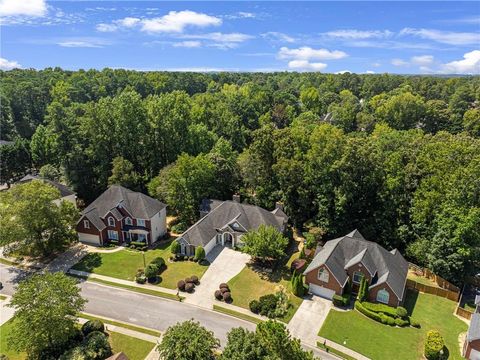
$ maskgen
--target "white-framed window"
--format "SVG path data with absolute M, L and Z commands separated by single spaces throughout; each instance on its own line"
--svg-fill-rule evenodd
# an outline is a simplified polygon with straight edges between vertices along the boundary
M 140 226 L 145 227 L 145 220 L 143 219 L 137 219 L 137 226 Z
M 125 224 L 128 225 L 132 225 L 133 223 L 132 219 L 130 217 L 126 217 L 125 220 Z
M 138 241 L 143 242 L 147 241 L 146 240 L 146 235 L 144 234 L 138 234 L 138 238 L 137 236 Z
M 320 281 L 327 282 L 329 281 L 329 274 L 328 270 L 324 268 L 320 268 L 318 271 L 318 278 Z
M 108 225 L 111 226 L 115 226 L 115 221 L 113 217 L 109 217 L 108 220 Z
M 355 271 L 353 275 L 353 283 L 358 284 L 359 284 L 362 278 L 363 278 L 363 274 L 361 272 Z
M 388 304 L 390 295 L 388 291 L 384 289 L 378 290 L 376 300 L 379 302 L 386 304 Z
M 108 238 L 112 240 L 118 240 L 118 232 L 114 230 L 108 230 Z
M 83 222 L 84 228 L 89 229 L 90 229 L 90 222 L 88 220 L 84 220 Z

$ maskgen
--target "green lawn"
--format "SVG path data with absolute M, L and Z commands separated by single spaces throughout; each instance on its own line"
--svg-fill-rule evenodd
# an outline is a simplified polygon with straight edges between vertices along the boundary
M 257 324 L 262 322 L 262 320 L 253 316 L 251 316 L 221 306 L 213 304 L 213 310 L 222 313 L 244 320 Z
M 141 252 L 127 249 L 121 251 L 110 253 L 90 253 L 74 266 L 73 269 L 133 281 L 137 270 L 144 267 L 143 256 Z M 151 250 L 145 251 L 145 261 L 147 265 L 154 257 L 161 257 L 165 260 L 167 267 L 160 275 L 160 280 L 158 285 L 166 288 L 175 289 L 178 281 L 187 277 L 194 275 L 201 277 L 209 266 L 188 261 L 174 262 L 170 263 L 168 260 L 171 255 L 169 248 L 171 240 L 162 243 L 158 248 Z
M 291 305 L 287 313 L 283 318 L 278 319 L 288 323 L 304 299 L 297 297 L 290 292 L 290 279 L 291 275 L 289 269 L 291 262 L 298 257 L 299 253 L 295 252 L 290 258 L 288 262 L 281 268 L 268 276 L 259 273 L 253 270 L 250 266 L 246 266 L 243 270 L 228 282 L 231 292 L 234 305 L 248 309 L 251 301 L 264 295 L 274 293 L 278 291 L 280 285 L 286 288 L 289 295 L 289 301 Z
M 409 311 L 414 319 L 421 323 L 421 329 L 392 327 L 375 322 L 356 311 L 343 312 L 331 310 L 320 331 L 319 335 L 352 349 L 374 360 L 379 359 L 387 359 L 410 360 L 422 358 L 424 342 L 427 330 L 438 329 L 444 338 L 450 354 L 449 359 L 462 359 L 459 348 L 458 337 L 460 333 L 467 331 L 468 326 L 453 315 L 456 304 L 455 302 L 428 294 L 409 292 L 405 306 Z
M 112 325 L 124 328 L 143 333 L 159 337 L 161 336 L 161 332 L 151 329 L 149 329 L 129 324 L 122 322 L 106 319 L 101 317 L 93 316 L 88 314 L 82 313 L 81 312 L 78 316 L 84 319 L 91 320 L 99 320 L 108 325 Z
M 7 338 L 9 333 L 10 333 L 12 325 L 12 320 L 10 320 L 1 326 L 0 327 L 0 354 L 6 355 L 7 356 L 9 360 L 22 360 L 26 358 L 26 354 L 22 353 L 18 353 L 8 348 L 7 343 Z
M 132 337 L 122 334 L 114 332 L 109 332 L 109 341 L 112 347 L 113 353 L 124 352 L 130 360 L 144 360 L 156 344 L 143 340 Z
M 420 284 L 421 284 L 434 287 L 439 287 L 437 283 L 434 281 L 430 279 L 423 276 L 416 275 L 414 272 L 410 271 L 409 270 L 407 277 L 407 278 L 412 280 Z

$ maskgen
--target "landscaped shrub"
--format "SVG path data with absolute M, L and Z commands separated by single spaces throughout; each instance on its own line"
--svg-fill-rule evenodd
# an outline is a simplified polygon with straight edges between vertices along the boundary
M 186 283 L 185 286 L 185 291 L 189 293 L 191 293 L 193 290 L 195 286 L 193 283 Z
M 177 286 L 180 291 L 185 291 L 185 287 L 186 285 L 185 281 L 181 280 L 177 282 Z
M 302 274 L 298 274 L 294 272 L 291 279 L 291 286 L 293 294 L 299 297 L 303 296 L 305 292 L 305 288 Z
M 186 278 L 185 279 L 185 283 L 194 283 L 192 279 L 193 278 L 188 277 Z
M 363 276 L 361 279 L 359 287 L 358 296 L 358 300 L 361 302 L 363 302 L 368 299 L 368 280 Z
M 197 285 L 199 284 L 199 281 L 198 276 L 194 275 L 192 275 L 191 278 L 194 284 Z
M 197 246 L 195 250 L 195 259 L 196 261 L 200 261 L 204 259 L 206 255 L 205 252 L 204 248 L 200 246 Z
M 149 263 L 155 265 L 160 269 L 165 266 L 165 260 L 161 257 L 156 257 Z
M 349 305 L 350 301 L 350 294 L 346 294 L 340 295 L 335 294 L 333 297 L 333 304 L 338 307 L 345 307 Z
M 181 249 L 179 244 L 178 241 L 174 240 L 174 242 L 173 240 L 170 246 L 170 249 L 171 253 L 175 255 L 179 253 Z
M 129 244 L 134 245 L 137 247 L 142 247 L 146 245 L 146 243 L 145 242 L 133 241 Z
M 104 333 L 98 331 L 94 331 L 89 334 L 86 338 L 83 346 L 88 354 L 94 359 L 105 359 L 112 355 L 112 350 L 107 337 Z
M 396 319 L 392 317 L 385 315 L 382 316 L 386 317 L 386 323 L 391 326 L 395 326 L 396 322 L 395 321 Z
M 400 318 L 396 318 L 395 321 L 395 325 L 399 326 L 400 327 L 404 327 L 409 325 L 411 323 L 408 320 Z
M 220 288 L 220 291 L 222 294 L 226 292 L 229 292 L 229 289 L 227 288 L 222 287 L 224 288 Z
M 382 318 L 381 318 L 380 314 L 374 312 L 369 310 L 363 306 L 363 304 L 358 301 L 356 301 L 354 306 L 355 306 L 356 311 L 357 310 L 368 317 L 371 318 L 376 321 L 381 322 L 382 322 Z
M 158 267 L 154 264 L 149 264 L 145 269 L 145 277 L 150 281 L 155 280 L 159 271 Z
M 221 283 L 219 286 L 219 288 L 229 288 L 228 284 L 224 283 Z
M 103 322 L 99 320 L 90 320 L 85 323 L 82 326 L 81 330 L 84 336 L 86 336 L 91 333 L 95 331 L 98 331 L 103 333 L 105 329 Z
M 273 318 L 275 317 L 275 310 L 277 306 L 277 297 L 273 294 L 268 294 L 259 298 L 259 312 L 260 314 L 268 317 Z
M 223 298 L 223 296 L 220 290 L 216 290 L 214 294 L 215 298 L 218 300 L 222 300 Z
M 230 292 L 226 292 L 224 293 L 223 294 L 223 300 L 228 303 L 231 302 L 232 298 L 231 299 L 231 294 Z
M 424 355 L 429 360 L 441 360 L 443 357 L 441 352 L 444 348 L 445 344 L 444 340 L 441 335 L 437 330 L 431 330 L 427 332 L 427 338 L 426 336 Z
M 369 310 L 378 313 L 383 313 L 387 315 L 395 318 L 398 317 L 396 309 L 390 306 L 384 304 L 378 303 L 372 303 L 364 301 L 363 303 L 362 301 L 362 305 Z
M 250 311 L 256 314 L 258 314 L 260 310 L 260 304 L 258 300 L 252 300 L 249 304 Z
M 410 324 L 412 327 L 419 328 L 421 327 L 420 323 L 410 318 Z
M 407 310 L 403 307 L 400 306 L 396 308 L 396 315 L 401 318 L 405 318 L 409 315 L 408 314 Z
M 145 277 L 143 269 L 139 269 L 136 274 L 135 277 L 135 281 L 140 284 L 144 284 L 146 281 L 146 275 Z

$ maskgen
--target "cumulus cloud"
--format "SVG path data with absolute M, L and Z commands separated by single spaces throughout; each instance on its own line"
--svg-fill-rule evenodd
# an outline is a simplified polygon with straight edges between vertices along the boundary
M 392 36 L 393 32 L 386 30 L 359 30 L 353 29 L 349 30 L 345 29 L 343 30 L 336 30 L 323 33 L 324 36 L 337 39 L 350 40 L 370 39 L 375 38 L 386 38 Z
M 348 56 L 345 52 L 337 50 L 332 51 L 325 49 L 314 49 L 310 47 L 303 47 L 292 49 L 285 47 L 281 47 L 278 53 L 278 57 L 281 59 L 307 60 L 335 60 L 344 58 Z
M 142 31 L 153 33 L 180 33 L 184 31 L 186 27 L 199 27 L 201 28 L 211 26 L 218 26 L 222 24 L 222 20 L 220 18 L 188 10 L 182 11 L 171 11 L 166 15 L 155 18 L 142 20 Z
M 405 66 L 410 64 L 408 62 L 401 59 L 396 58 L 391 60 L 391 64 L 395 66 Z
M 411 63 L 421 66 L 427 66 L 433 63 L 434 59 L 435 58 L 431 55 L 423 55 L 419 56 L 413 56 L 411 59 Z
M 442 73 L 460 74 L 480 74 L 480 50 L 474 50 L 463 55 L 463 59 L 455 61 L 450 62 L 442 65 L 441 70 Z
M 123 27 L 130 28 L 134 27 L 135 26 L 141 21 L 139 18 L 131 17 L 125 17 L 125 18 L 118 20 L 115 21 L 116 24 Z
M 0 70 L 10 70 L 16 68 L 21 68 L 21 65 L 16 61 L 11 61 L 4 58 L 0 58 Z
M 465 45 L 474 44 L 478 45 L 480 42 L 480 33 L 464 32 L 458 32 L 444 31 L 432 29 L 425 29 L 405 28 L 401 30 L 400 35 L 410 35 L 434 41 L 451 45 Z
M 222 49 L 227 49 L 236 47 L 241 43 L 254 38 L 253 36 L 247 34 L 241 33 L 230 33 L 212 32 L 214 33 L 196 34 L 185 34 L 180 36 L 185 39 L 202 40 L 206 40 L 210 41 L 209 46 L 216 47 Z
M 294 43 L 296 40 L 295 38 L 288 35 L 284 33 L 272 31 L 270 32 L 262 33 L 261 36 L 266 39 L 271 41 L 280 42 Z
M 22 16 L 41 17 L 47 15 L 47 5 L 45 0 L 0 0 L 0 16 Z
M 202 43 L 199 41 L 182 41 L 180 42 L 176 42 L 172 44 L 175 47 L 192 48 L 196 48 L 201 47 Z
M 96 30 L 100 32 L 113 32 L 117 30 L 118 28 L 115 24 L 111 24 L 101 23 L 96 25 Z
M 328 64 L 317 62 L 310 62 L 307 60 L 293 60 L 288 63 L 288 67 L 291 69 L 295 70 L 312 71 L 320 71 L 326 68 Z

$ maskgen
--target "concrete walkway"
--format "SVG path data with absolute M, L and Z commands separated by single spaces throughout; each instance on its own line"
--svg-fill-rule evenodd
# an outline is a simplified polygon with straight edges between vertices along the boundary
M 6 306 L 8 305 L 10 301 L 10 297 L 7 297 L 7 299 L 0 301 L 0 326 L 7 322 L 8 321 L 14 316 L 15 310 L 16 309 Z
M 322 337 L 318 336 L 317 339 L 318 342 L 327 344 L 325 345 L 332 348 L 333 348 L 339 351 L 356 359 L 361 360 L 369 360 L 371 359 L 367 357 L 344 346 L 337 343 L 331 341 Z M 368 341 L 373 339 L 364 339 Z
M 316 296 L 308 295 L 301 304 L 291 320 L 290 321 L 287 326 L 293 336 L 296 337 L 309 344 L 316 345 L 317 338 L 317 334 L 332 307 L 332 301 Z
M 86 249 L 86 246 L 80 243 L 76 243 L 76 244 L 69 248 L 64 253 L 60 254 L 47 265 L 44 269 L 45 271 L 54 272 L 62 272 L 66 273 L 70 268 L 78 262 L 85 256 L 89 253 Z
M 113 253 L 121 251 L 126 249 L 126 248 L 122 246 L 118 246 L 114 248 L 104 248 L 88 245 L 85 244 L 86 251 L 90 253 Z
M 199 286 L 195 288 L 195 292 L 185 300 L 185 302 L 208 308 L 212 308 L 213 303 L 215 302 L 214 293 L 219 287 L 220 283 L 226 283 L 241 271 L 250 260 L 250 256 L 246 254 L 239 252 L 229 248 L 218 246 L 212 250 L 213 254 L 219 253 L 211 262 L 211 264 L 200 280 L 201 282 Z

